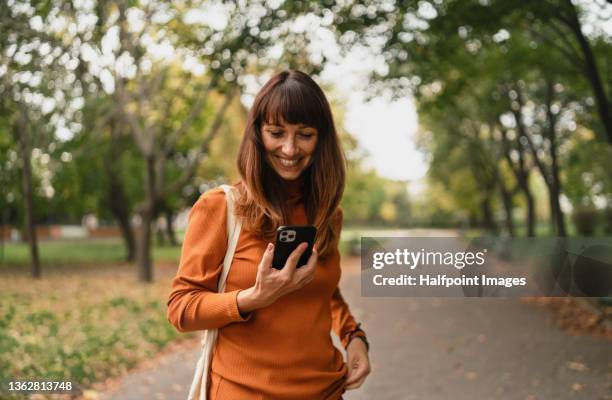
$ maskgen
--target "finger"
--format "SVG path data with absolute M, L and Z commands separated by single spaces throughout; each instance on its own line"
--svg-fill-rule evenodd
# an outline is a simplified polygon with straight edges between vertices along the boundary
M 272 266 L 273 257 L 274 253 L 274 244 L 270 243 L 268 243 L 268 244 L 260 262 L 259 269 L 263 271 L 265 271 L 269 270 Z
M 355 370 L 350 371 L 345 382 L 345 386 L 349 386 L 355 383 L 359 378 L 359 376 L 357 376 L 357 374 Z
M 365 366 L 360 369 L 353 370 L 353 373 L 349 374 L 349 376 L 345 382 L 345 387 L 348 391 L 348 389 L 354 389 L 359 387 L 362 385 L 369 373 L 368 369 Z
M 305 268 L 309 269 L 313 269 L 315 268 L 318 261 L 318 251 L 316 247 L 317 246 L 313 246 L 312 252 L 309 258 L 305 267 Z
M 366 377 L 369 373 L 367 363 L 361 362 L 354 368 L 350 368 L 348 376 L 345 385 L 349 385 L 353 384 Z
M 295 249 L 294 249 L 288 258 L 282 271 L 289 276 L 292 277 L 296 269 L 299 259 L 308 246 L 307 242 L 303 242 Z
M 360 387 L 364 382 L 367 376 L 365 375 L 364 375 L 357 381 L 350 384 L 345 385 L 345 389 L 348 390 L 356 389 Z
M 308 259 L 308 262 L 296 272 L 297 278 L 301 282 L 305 285 L 314 279 L 314 273 L 317 265 L 317 261 L 319 256 L 316 246 L 313 246 L 312 253 Z

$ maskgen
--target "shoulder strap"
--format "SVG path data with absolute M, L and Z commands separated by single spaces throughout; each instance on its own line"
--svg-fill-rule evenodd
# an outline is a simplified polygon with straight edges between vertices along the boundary
M 226 185 L 221 185 L 221 187 L 224 191 L 226 196 L 227 210 L 227 224 L 228 244 L 223 263 L 223 269 L 218 282 L 218 293 L 224 292 L 226 280 L 231 266 L 231 264 L 241 230 L 241 220 L 234 215 L 234 204 L 236 192 L 232 186 Z
M 188 400 L 207 400 L 207 390 L 209 378 L 209 372 L 213 351 L 218 333 L 217 329 L 204 330 L 202 341 L 202 353 L 197 363 L 191 387 L 188 396 Z M 223 269 L 220 276 L 218 284 L 218 293 L 224 292 L 226 280 L 228 275 L 235 250 L 241 230 L 241 223 L 240 219 L 235 217 L 234 210 L 235 190 L 230 185 L 220 185 L 226 194 L 227 212 L 227 224 L 228 244 L 223 263 Z

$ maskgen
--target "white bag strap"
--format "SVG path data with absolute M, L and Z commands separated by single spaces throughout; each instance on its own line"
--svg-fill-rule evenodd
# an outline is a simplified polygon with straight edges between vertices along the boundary
M 205 330 L 202 341 L 202 353 L 197 363 L 192 383 L 188 397 L 188 400 L 207 400 L 207 389 L 209 376 L 210 364 L 215 343 L 217 338 L 218 330 L 216 329 Z M 226 196 L 227 210 L 227 223 L 228 245 L 223 263 L 223 267 L 218 284 L 218 293 L 224 292 L 227 278 L 231 265 L 241 229 L 241 220 L 235 217 L 234 210 L 235 192 L 232 186 L 226 185 L 219 186 L 224 190 Z
M 235 192 L 232 186 L 226 185 L 221 185 L 221 187 L 224 191 L 226 195 L 227 209 L 227 221 L 228 245 L 224 260 L 223 268 L 218 285 L 218 293 L 224 292 L 226 280 L 228 275 L 235 250 L 239 237 L 241 229 L 241 221 L 235 216 L 234 212 Z

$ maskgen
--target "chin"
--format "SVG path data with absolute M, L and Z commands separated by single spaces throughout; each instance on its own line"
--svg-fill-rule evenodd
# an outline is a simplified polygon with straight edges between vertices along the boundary
M 291 181 L 299 179 L 302 174 L 303 171 L 301 171 L 297 173 L 277 173 L 282 179 L 287 181 Z

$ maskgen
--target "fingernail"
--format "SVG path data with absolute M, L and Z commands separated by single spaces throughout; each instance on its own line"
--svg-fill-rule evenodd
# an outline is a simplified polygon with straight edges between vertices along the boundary
M 267 247 L 268 252 L 269 251 L 272 250 L 273 246 L 272 242 L 271 244 L 270 242 Z

